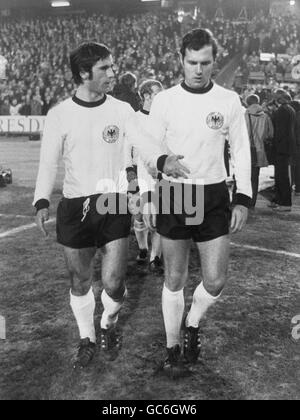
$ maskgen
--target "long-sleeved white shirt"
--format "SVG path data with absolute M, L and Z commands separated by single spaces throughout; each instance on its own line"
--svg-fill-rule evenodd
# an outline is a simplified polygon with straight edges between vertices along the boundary
M 226 135 L 229 139 L 235 174 L 237 182 L 237 192 L 252 198 L 251 175 L 251 158 L 248 134 L 243 109 L 238 96 L 235 92 L 225 89 L 215 84 L 207 93 L 193 93 L 185 89 L 183 85 L 179 85 L 158 94 L 154 99 L 150 113 L 152 132 L 153 136 L 163 142 L 169 154 L 183 155 L 185 159 L 181 161 L 190 171 L 188 182 L 197 183 L 207 185 L 220 183 L 227 178 L 224 160 L 224 148 Z M 180 182 L 187 182 L 182 178 Z
M 75 198 L 88 196 L 99 193 L 112 192 L 127 192 L 126 168 L 127 164 L 126 149 L 126 138 L 132 138 L 133 143 L 138 146 L 142 151 L 144 162 L 155 168 L 158 157 L 162 154 L 158 147 L 154 148 L 143 141 L 134 124 L 134 112 L 129 105 L 110 96 L 105 96 L 104 100 L 94 103 L 81 102 L 77 97 L 68 99 L 50 110 L 46 119 L 41 148 L 39 169 L 34 199 L 34 205 L 43 198 L 49 201 L 54 186 L 59 160 L 63 159 L 65 174 L 63 189 L 63 195 L 67 198 Z

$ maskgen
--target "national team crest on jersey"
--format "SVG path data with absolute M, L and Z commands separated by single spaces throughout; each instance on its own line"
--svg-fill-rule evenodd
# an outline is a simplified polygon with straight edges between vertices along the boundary
M 206 121 L 208 126 L 212 129 L 217 130 L 223 127 L 224 123 L 224 117 L 221 113 L 217 112 L 213 112 L 209 114 Z
M 105 128 L 103 132 L 103 139 L 108 143 L 115 143 L 118 141 L 119 137 L 120 131 L 118 127 L 114 125 L 110 125 Z

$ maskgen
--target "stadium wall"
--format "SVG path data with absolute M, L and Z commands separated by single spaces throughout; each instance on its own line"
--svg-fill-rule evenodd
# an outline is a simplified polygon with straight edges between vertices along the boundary
M 45 121 L 45 116 L 0 116 L 0 134 L 35 134 L 43 132 Z

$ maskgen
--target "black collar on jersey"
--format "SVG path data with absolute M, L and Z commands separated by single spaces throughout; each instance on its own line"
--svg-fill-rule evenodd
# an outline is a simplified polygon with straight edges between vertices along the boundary
M 105 103 L 105 102 L 107 98 L 106 94 L 101 100 L 94 102 L 87 102 L 80 99 L 74 95 L 72 99 L 73 101 L 74 102 L 79 105 L 88 108 L 92 108 L 97 107 Z
M 146 115 L 150 115 L 150 112 L 143 109 L 141 109 L 141 112 Z
M 208 92 L 213 88 L 214 84 L 211 80 L 207 87 L 196 89 L 192 88 L 187 85 L 184 80 L 181 85 L 182 88 L 190 93 L 197 94 L 204 94 Z

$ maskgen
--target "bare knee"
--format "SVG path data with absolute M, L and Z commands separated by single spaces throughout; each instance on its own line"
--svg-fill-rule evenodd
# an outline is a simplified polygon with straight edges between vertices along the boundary
M 83 273 L 78 271 L 74 269 L 69 269 L 69 273 L 71 280 L 72 294 L 75 296 L 82 296 L 86 295 L 89 291 L 91 287 L 90 273 Z
M 182 271 L 167 270 L 166 272 L 166 276 L 165 281 L 166 286 L 170 291 L 175 292 L 182 290 L 184 288 L 187 281 L 188 275 L 188 270 Z
M 64 254 L 67 268 L 70 278 L 71 282 L 72 294 L 75 296 L 82 296 L 86 295 L 89 291 L 91 287 L 91 280 L 92 260 L 95 254 L 95 248 L 86 248 L 77 250 L 64 247 Z
M 224 288 L 226 284 L 227 278 L 227 273 L 223 272 L 221 273 L 215 272 L 204 276 L 204 285 L 206 290 L 210 295 L 215 296 L 215 297 L 220 295 Z
M 113 299 L 117 301 L 123 299 L 126 288 L 125 285 L 125 274 L 115 273 L 117 272 L 112 272 L 102 278 L 103 285 L 107 294 Z

